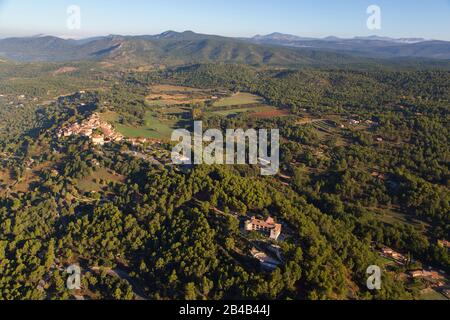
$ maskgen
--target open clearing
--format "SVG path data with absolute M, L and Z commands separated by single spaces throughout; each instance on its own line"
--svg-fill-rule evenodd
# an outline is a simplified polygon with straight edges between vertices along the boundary
M 150 87 L 151 93 L 146 97 L 146 101 L 147 105 L 152 106 L 170 106 L 177 105 L 196 104 L 205 102 L 212 99 L 212 95 L 211 90 L 204 90 L 200 89 L 181 86 L 167 85 L 156 85 Z
M 138 124 L 134 125 L 123 123 L 119 114 L 111 111 L 102 114 L 101 117 L 113 125 L 117 131 L 128 138 L 144 138 L 160 140 L 170 140 L 173 130 L 188 127 L 192 124 L 192 105 L 202 102 L 209 102 L 201 106 L 204 116 L 209 117 L 213 116 L 226 117 L 234 116 L 245 114 L 252 118 L 267 119 L 289 115 L 289 111 L 280 109 L 267 105 L 262 97 L 248 93 L 238 93 L 231 96 L 227 96 L 231 92 L 220 89 L 200 89 L 188 87 L 171 85 L 156 85 L 150 87 L 151 93 L 147 98 L 147 105 L 149 110 L 146 114 L 142 124 Z M 211 103 L 215 99 L 216 103 Z
M 78 70 L 77 68 L 73 67 L 62 67 L 58 69 L 53 72 L 52 73 L 53 76 L 60 75 L 58 74 L 70 73 Z
M 153 106 L 165 106 L 176 105 L 193 104 L 205 102 L 208 99 L 204 98 L 193 98 L 188 95 L 182 94 L 175 94 L 171 95 L 167 94 L 153 94 L 148 96 L 146 101 L 148 105 Z
M 254 104 L 265 104 L 265 100 L 260 97 L 259 96 L 248 93 L 237 93 L 230 97 L 223 98 L 219 100 L 214 103 L 214 107 L 221 107 L 238 106 Z
M 187 93 L 196 92 L 201 92 L 206 91 L 201 89 L 191 87 L 163 84 L 161 85 L 155 85 L 151 87 L 152 92 L 158 93 L 175 91 L 176 92 L 183 92 Z
M 411 225 L 415 227 L 420 230 L 425 230 L 431 226 L 425 222 L 419 220 L 410 215 L 400 212 L 399 208 L 391 207 L 385 208 L 370 208 L 375 211 L 378 215 L 379 220 L 388 224 L 392 225 L 396 223 L 407 225 Z
M 125 180 L 124 177 L 104 168 L 99 168 L 98 170 L 93 172 L 90 176 L 84 178 L 77 181 L 77 186 L 80 191 L 85 192 L 98 192 L 104 187 L 104 183 L 115 182 L 122 182 Z
M 278 117 L 288 116 L 290 114 L 289 110 L 286 110 L 278 109 L 274 107 L 270 107 L 265 110 L 258 111 L 252 114 L 251 116 L 257 118 L 264 119 L 268 119 Z
M 223 117 L 239 115 L 239 114 L 248 113 L 250 117 L 259 118 L 263 119 L 285 115 L 285 113 L 273 107 L 264 105 L 265 106 L 255 106 L 247 107 L 243 106 L 237 106 L 234 108 L 226 108 L 217 110 L 215 109 L 209 110 L 205 113 L 209 116 L 223 116 Z
M 33 183 L 39 182 L 41 173 L 45 170 L 51 168 L 51 162 L 47 161 L 36 166 L 32 169 L 28 168 L 23 172 L 22 176 L 18 182 L 16 182 L 10 179 L 5 180 L 10 183 L 12 193 L 13 192 L 26 192 L 31 189 Z
M 432 289 L 427 289 L 429 290 L 424 290 L 420 297 L 420 300 L 439 301 L 448 300 L 447 298 L 438 292 Z
M 146 116 L 144 120 L 145 124 L 141 126 L 137 126 L 125 125 L 119 123 L 119 115 L 113 112 L 109 112 L 102 114 L 102 118 L 106 121 L 112 123 L 116 130 L 126 137 L 129 138 L 146 138 L 150 139 L 163 140 L 170 139 L 173 130 L 177 128 L 178 120 L 172 120 L 159 118 L 156 112 L 147 112 Z
M 254 118 L 267 119 L 275 117 L 279 117 L 289 115 L 289 111 L 280 109 L 266 104 L 264 99 L 256 95 L 249 93 L 241 92 L 229 97 L 227 97 L 220 99 L 214 103 L 212 108 L 208 108 L 206 115 L 227 116 L 232 116 L 244 113 L 249 113 L 249 116 Z

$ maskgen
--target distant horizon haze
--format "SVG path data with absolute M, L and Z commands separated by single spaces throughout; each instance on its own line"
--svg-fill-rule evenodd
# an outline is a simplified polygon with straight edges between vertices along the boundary
M 233 0 L 222 1 L 212 0 L 131 0 L 126 3 L 118 0 L 98 0 L 94 1 L 80 0 L 62 0 L 57 2 L 50 0 L 33 1 L 21 0 L 0 0 L 0 38 L 33 36 L 39 34 L 51 35 L 62 38 L 79 39 L 110 35 L 156 35 L 168 30 L 180 32 L 191 30 L 197 33 L 216 35 L 227 37 L 252 37 L 256 35 L 265 35 L 277 32 L 301 37 L 324 38 L 331 36 L 348 39 L 356 37 L 378 36 L 398 39 L 405 38 L 419 38 L 450 41 L 450 0 L 434 0 L 430 1 L 414 0 L 353 0 L 349 1 L 335 0 L 247 0 L 243 1 Z M 367 27 L 367 8 L 372 5 L 378 5 L 381 10 L 381 30 L 372 30 Z M 68 14 L 67 9 L 72 5 L 78 6 L 81 11 L 81 28 L 72 30 L 67 27 Z
M 183 33 L 188 32 L 192 32 L 196 34 L 202 34 L 212 36 L 217 36 L 226 38 L 243 39 L 250 39 L 258 37 L 266 37 L 275 34 L 279 34 L 289 36 L 293 36 L 306 39 L 309 38 L 312 40 L 324 40 L 328 38 L 335 38 L 345 40 L 349 40 L 361 38 L 369 39 L 372 38 L 389 38 L 394 40 L 407 39 L 420 39 L 426 41 L 450 41 L 450 40 L 415 37 L 405 37 L 399 38 L 387 36 L 380 36 L 375 34 L 360 36 L 362 35 L 357 35 L 349 37 L 340 37 L 332 34 L 322 37 L 311 37 L 303 35 L 284 33 L 275 31 L 267 34 L 257 34 L 250 36 L 229 36 L 225 35 L 199 32 L 192 30 L 184 30 L 180 31 L 172 30 L 168 30 L 154 34 L 153 33 L 141 34 L 121 34 L 119 33 L 99 34 L 84 36 L 61 35 L 40 33 L 27 35 L 20 35 L 0 36 L 0 39 L 17 38 L 26 38 L 53 37 L 68 40 L 83 40 L 113 36 L 124 37 L 154 36 L 155 36 L 170 32 Z

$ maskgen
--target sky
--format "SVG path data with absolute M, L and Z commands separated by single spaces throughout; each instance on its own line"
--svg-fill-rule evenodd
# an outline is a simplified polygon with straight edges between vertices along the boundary
M 310 37 L 320 37 L 335 36 L 349 38 L 356 36 L 379 35 L 399 38 L 410 37 L 433 39 L 450 40 L 450 0 L 126 0 L 0 0 L 0 37 L 27 36 L 46 34 L 69 38 L 78 38 L 114 34 L 130 35 L 145 34 L 157 34 L 168 30 L 181 31 L 190 30 L 201 33 L 238 37 L 244 37 L 278 32 Z M 367 27 L 368 14 L 366 9 L 371 5 L 377 5 L 381 10 L 381 29 L 372 30 Z M 80 28 L 68 28 L 67 21 L 75 16 L 67 13 L 67 8 L 75 4 L 80 10 Z

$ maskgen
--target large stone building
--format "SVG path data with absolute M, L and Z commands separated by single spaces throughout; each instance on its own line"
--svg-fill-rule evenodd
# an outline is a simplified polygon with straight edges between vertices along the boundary
M 267 235 L 273 240 L 277 240 L 281 234 L 282 225 L 280 224 L 275 223 L 274 219 L 270 217 L 265 220 L 260 220 L 255 217 L 253 217 L 245 223 L 245 227 L 246 231 L 257 231 L 263 233 Z
M 103 145 L 105 144 L 105 141 L 103 136 L 98 134 L 94 134 L 92 137 L 92 140 L 93 144 L 102 146 Z

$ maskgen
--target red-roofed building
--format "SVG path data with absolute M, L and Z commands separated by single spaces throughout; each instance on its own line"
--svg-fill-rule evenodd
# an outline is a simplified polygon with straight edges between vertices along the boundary
M 256 231 L 261 232 L 266 234 L 273 240 L 277 240 L 281 234 L 282 225 L 280 224 L 275 223 L 274 219 L 270 217 L 265 220 L 260 220 L 255 217 L 253 217 L 245 223 L 245 227 L 246 231 Z

